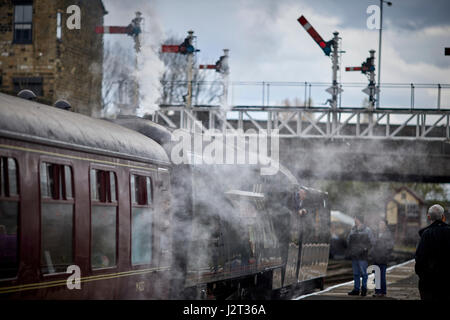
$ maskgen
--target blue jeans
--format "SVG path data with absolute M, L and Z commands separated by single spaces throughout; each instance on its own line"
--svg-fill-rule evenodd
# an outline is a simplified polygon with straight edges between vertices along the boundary
M 367 282 L 368 276 L 367 272 L 368 262 L 365 260 L 352 260 L 352 265 L 354 281 L 354 290 L 355 290 L 359 291 L 361 287 L 360 280 L 361 276 L 362 278 L 362 289 L 367 289 Z
M 379 289 L 375 289 L 375 293 L 384 294 L 386 294 L 386 273 L 387 265 L 385 264 L 378 264 L 376 265 L 380 268 L 381 274 L 381 288 Z

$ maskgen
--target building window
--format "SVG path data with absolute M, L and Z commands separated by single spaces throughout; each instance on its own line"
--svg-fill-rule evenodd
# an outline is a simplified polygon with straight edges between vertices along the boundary
M 132 237 L 132 265 L 139 265 L 150 264 L 152 255 L 152 212 L 153 214 L 152 205 L 152 181 L 150 177 L 131 174 L 131 180 L 132 210 L 132 229 L 131 233 Z
M 0 157 L 0 279 L 11 278 L 15 277 L 17 275 L 18 267 L 18 238 L 19 206 L 18 169 L 16 159 L 5 157 Z
M 31 2 L 27 3 L 16 4 L 14 7 L 14 43 L 21 44 L 32 44 L 32 15 L 33 7 Z
M 40 166 L 41 217 L 41 269 L 44 274 L 48 274 L 66 272 L 67 266 L 73 264 L 73 219 L 74 205 L 73 182 L 73 175 L 72 168 L 66 165 L 42 162 Z
M 91 169 L 90 174 L 91 204 L 91 263 L 92 269 L 110 268 L 116 266 L 117 256 L 117 210 L 116 181 L 116 177 L 114 172 L 101 170 Z
M 420 217 L 419 206 L 416 204 L 406 204 L 405 207 L 406 214 L 408 218 L 412 218 L 417 219 Z
M 22 90 L 24 89 L 28 89 L 32 91 L 37 95 L 35 96 L 43 96 L 43 81 L 42 77 L 23 77 L 19 78 L 13 78 L 13 83 L 14 91 L 16 94 Z

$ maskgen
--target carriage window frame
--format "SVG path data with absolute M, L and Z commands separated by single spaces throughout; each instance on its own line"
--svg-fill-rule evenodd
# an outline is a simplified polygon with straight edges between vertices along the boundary
M 114 271 L 118 269 L 120 256 L 119 251 L 119 218 L 120 220 L 119 211 L 119 188 L 117 167 L 99 165 L 95 164 L 90 164 L 88 173 L 89 189 L 89 268 L 92 273 L 100 273 L 106 270 Z M 115 265 L 104 267 L 94 267 L 92 259 L 93 233 L 93 221 L 92 217 L 93 209 L 92 211 L 93 206 L 116 207 L 115 214 Z M 99 171 L 108 172 L 113 174 L 115 179 L 114 190 L 115 194 L 114 201 L 111 192 L 111 183 L 109 183 L 110 189 L 110 193 L 106 194 L 105 201 L 101 201 L 100 197 L 93 199 L 92 170 Z
M 75 176 L 74 165 L 72 161 L 55 158 L 43 157 L 39 160 L 38 169 L 39 193 L 39 268 L 39 272 L 44 278 L 56 276 L 59 276 L 66 273 L 66 271 L 46 272 L 48 273 L 43 272 L 44 267 L 41 263 L 43 247 L 42 235 L 43 203 L 60 204 L 68 204 L 72 205 L 72 217 L 71 222 L 72 224 L 71 229 L 72 233 L 71 242 L 72 251 L 71 264 L 75 264 L 76 240 L 76 228 L 75 224 L 76 204 Z M 45 164 L 57 165 L 63 167 L 61 181 L 61 193 L 56 200 L 50 192 L 50 197 L 45 197 L 43 194 L 41 177 L 42 179 L 42 165 Z M 68 167 L 71 169 L 71 196 L 68 198 L 67 191 L 65 168 Z
M 0 159 L 6 158 L 8 161 L 12 159 L 15 163 L 16 181 L 16 193 L 11 195 L 10 191 L 9 178 L 9 172 L 7 167 L 4 167 L 3 163 L 1 164 L 0 171 L 0 181 L 3 181 L 3 183 L 0 183 L 0 200 L 4 199 L 20 201 L 20 192 L 19 179 L 20 175 L 18 163 L 17 158 L 13 156 L 0 154 Z M 4 171 L 7 171 L 6 175 Z
M 129 263 L 132 269 L 142 269 L 154 265 L 156 260 L 155 249 L 155 208 L 154 201 L 155 179 L 154 175 L 150 172 L 143 171 L 131 170 L 129 174 L 129 189 L 130 195 L 129 199 L 130 207 L 130 233 L 129 242 L 130 246 Z M 151 247 L 150 261 L 147 263 L 133 263 L 133 208 L 147 208 L 151 210 L 152 219 L 151 220 Z M 144 184 L 146 188 L 146 204 L 140 204 L 134 201 L 135 197 L 133 187 L 133 176 L 138 176 L 146 178 L 146 183 Z M 150 198 L 148 195 L 148 186 L 147 179 L 151 180 L 150 181 Z
M 10 277 L 0 278 L 0 283 L 17 279 L 18 275 L 20 259 L 21 231 L 20 227 L 21 217 L 21 200 L 20 171 L 18 157 L 18 155 L 7 152 L 0 154 L 0 159 L 2 164 L 0 167 L 0 181 L 5 181 L 2 186 L 0 182 L 0 201 L 9 201 L 17 203 L 17 213 L 16 236 L 16 271 L 15 275 Z M 15 163 L 16 192 L 13 196 L 9 191 L 9 172 L 8 168 L 4 167 L 2 162 L 5 157 L 9 163 L 9 160 L 13 160 Z M 8 179 L 8 182 L 4 179 Z

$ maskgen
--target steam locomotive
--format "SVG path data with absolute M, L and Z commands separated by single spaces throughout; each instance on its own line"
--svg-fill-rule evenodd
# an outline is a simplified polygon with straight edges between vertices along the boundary
M 301 216 L 296 213 L 294 195 L 300 187 L 295 177 L 282 165 L 276 175 L 262 176 L 258 165 L 203 165 L 189 164 L 173 165 L 168 157 L 173 151 L 172 133 L 165 128 L 145 119 L 134 117 L 120 117 L 114 120 L 100 120 L 0 93 L 0 299 L 269 299 L 284 298 L 322 287 L 328 261 L 330 214 L 326 193 L 303 187 L 307 198 L 303 205 L 308 214 Z

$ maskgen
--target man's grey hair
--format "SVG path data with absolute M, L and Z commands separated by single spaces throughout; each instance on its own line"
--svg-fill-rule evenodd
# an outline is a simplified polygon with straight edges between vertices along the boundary
M 428 209 L 428 214 L 430 218 L 431 221 L 441 220 L 444 215 L 444 209 L 441 205 L 437 204 L 435 204 Z

